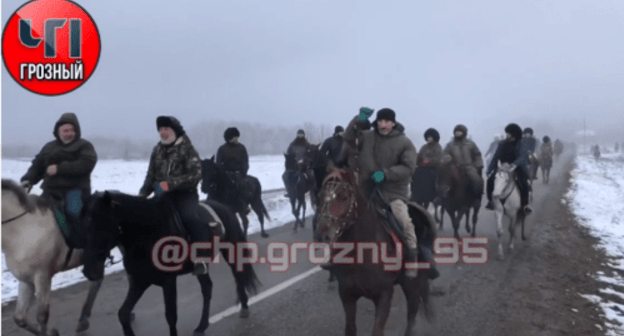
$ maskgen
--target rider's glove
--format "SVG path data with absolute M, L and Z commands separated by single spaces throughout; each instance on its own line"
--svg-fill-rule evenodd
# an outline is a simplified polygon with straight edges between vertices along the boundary
M 32 187 L 32 185 L 29 180 L 25 180 L 21 182 L 20 185 L 21 186 L 25 189 L 28 190 Z
M 384 172 L 382 171 L 384 170 L 378 170 L 371 175 L 371 179 L 376 183 L 380 183 L 384 181 L 386 177 Z
M 169 187 L 167 182 L 161 182 L 156 184 L 154 194 L 155 192 L 156 196 L 160 196 L 162 194 L 167 191 L 169 191 Z
M 368 119 L 373 114 L 374 110 L 366 107 L 362 107 L 361 109 L 360 107 L 359 119 L 360 121 L 364 121 Z

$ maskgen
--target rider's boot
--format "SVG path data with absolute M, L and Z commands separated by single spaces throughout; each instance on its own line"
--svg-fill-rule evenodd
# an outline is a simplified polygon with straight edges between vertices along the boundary
M 429 280 L 433 280 L 437 279 L 440 275 L 439 271 L 437 269 L 433 258 L 433 254 L 430 248 L 421 245 L 420 249 L 422 253 L 424 263 L 425 262 L 429 262 L 430 263 L 429 276 Z

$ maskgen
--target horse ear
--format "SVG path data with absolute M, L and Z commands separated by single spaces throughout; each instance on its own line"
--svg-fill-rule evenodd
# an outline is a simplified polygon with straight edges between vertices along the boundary
M 102 198 L 103 203 L 107 206 L 111 206 L 112 202 L 112 199 L 110 194 L 109 191 L 105 191 Z
M 498 168 L 501 168 L 501 162 L 499 159 L 497 162 Z
M 210 161 L 213 161 L 214 163 L 215 157 L 214 153 L 213 155 L 210 159 Z

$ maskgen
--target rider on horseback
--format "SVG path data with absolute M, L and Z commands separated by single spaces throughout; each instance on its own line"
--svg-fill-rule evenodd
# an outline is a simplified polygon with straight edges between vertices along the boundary
M 201 165 L 200 158 L 180 123 L 174 116 L 159 116 L 156 121 L 161 140 L 154 148 L 152 152 L 146 177 L 143 185 L 139 192 L 139 196 L 146 197 L 153 193 L 174 206 L 178 213 L 182 222 L 190 234 L 194 242 L 209 242 L 211 237 L 208 225 L 201 220 L 198 214 L 199 210 L 199 198 L 197 190 L 197 186 L 201 178 Z M 206 274 L 208 270 L 207 264 L 196 262 L 193 275 Z M 199 249 L 198 257 L 207 257 L 208 250 Z
M 416 167 L 417 152 L 413 143 L 404 134 L 405 127 L 395 121 L 395 113 L 392 109 L 384 108 L 378 111 L 376 119 L 372 124 L 374 130 L 369 130 L 371 125 L 368 119 L 374 111 L 367 108 L 361 108 L 359 116 L 354 118 L 350 123 L 343 137 L 348 143 L 354 143 L 357 138 L 362 149 L 359 158 L 359 162 L 349 162 L 350 167 L 360 167 L 361 176 L 370 177 L 375 184 L 379 186 L 385 202 L 389 204 L 392 212 L 402 227 L 407 241 L 406 260 L 410 262 L 415 262 L 418 254 L 417 249 L 417 241 L 413 222 L 408 212 L 409 192 L 409 184 Z M 406 270 L 406 276 L 414 278 L 417 274 L 417 270 Z
M 82 202 L 85 198 L 91 194 L 91 174 L 97 162 L 97 155 L 92 144 L 81 137 L 81 131 L 77 116 L 73 113 L 64 113 L 55 124 L 53 133 L 56 140 L 48 142 L 36 156 L 27 172 L 21 179 L 21 185 L 28 190 L 43 179 L 41 197 L 60 201 L 64 201 L 66 197 L 70 198 L 67 204 L 71 213 L 78 215 Z
M 444 151 L 444 155 L 450 155 L 451 157 L 456 163 L 468 176 L 470 183 L 470 189 L 474 195 L 483 195 L 483 182 L 482 173 L 484 165 L 481 153 L 476 144 L 471 140 L 466 138 L 467 134 L 467 130 L 466 126 L 459 124 L 454 129 L 454 140 L 448 143 Z
M 541 164 L 549 169 L 552 165 L 553 153 L 554 152 L 553 145 L 549 137 L 548 136 L 544 136 L 542 145 L 540 147 L 540 160 Z
M 500 143 L 495 153 L 493 158 L 488 167 L 487 174 L 488 178 L 487 183 L 487 193 L 488 203 L 485 209 L 494 210 L 494 205 L 492 201 L 492 195 L 494 188 L 495 171 L 499 160 L 502 163 L 509 163 L 514 167 L 521 196 L 521 204 L 524 209 L 525 213 L 530 213 L 533 211 L 528 204 L 529 182 L 529 171 L 527 163 L 528 157 L 527 153 L 528 149 L 524 146 L 524 142 L 521 141 L 522 137 L 522 129 L 516 124 L 512 123 L 505 127 L 506 136 L 506 140 Z
M 239 196 L 239 206 L 245 215 L 250 212 L 249 208 L 246 204 L 243 197 L 245 190 L 247 174 L 249 167 L 249 157 L 245 146 L 239 142 L 240 133 L 237 128 L 231 127 L 224 132 L 224 138 L 226 143 L 219 147 L 216 157 L 216 163 L 222 165 L 236 186 L 237 192 Z
M 338 124 L 335 128 L 334 135 L 326 139 L 320 149 L 320 155 L 324 155 L 334 166 L 338 167 L 340 166 L 339 161 L 344 139 L 343 140 L 344 128 Z
M 439 133 L 435 128 L 430 128 L 425 131 L 424 137 L 427 143 L 422 147 L 417 156 L 417 166 L 418 168 L 430 170 L 433 175 L 437 178 L 438 174 L 437 173 L 443 154 L 443 149 L 439 143 L 440 137 Z
M 305 156 L 307 151 L 311 145 L 305 137 L 305 132 L 300 128 L 297 132 L 297 137 L 290 144 L 287 150 L 286 155 L 290 155 L 294 153 L 296 162 L 300 165 L 305 164 Z M 313 184 L 315 183 L 315 179 L 314 170 L 307 166 L 304 173 L 304 177 L 308 183 Z M 288 195 L 288 184 L 286 180 L 287 176 L 287 172 L 282 173 L 282 179 L 287 191 L 287 197 Z
M 538 149 L 538 140 L 533 136 L 533 132 L 532 128 L 526 127 L 523 132 L 524 137 L 522 140 L 523 146 L 526 148 L 529 159 L 529 164 L 531 164 L 531 171 L 530 171 L 532 179 L 536 179 L 537 165 L 537 158 L 533 155 L 537 147 Z

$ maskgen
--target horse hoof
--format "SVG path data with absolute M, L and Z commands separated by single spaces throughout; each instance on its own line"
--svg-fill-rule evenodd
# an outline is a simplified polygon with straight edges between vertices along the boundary
M 193 336 L 203 336 L 206 334 L 202 331 L 194 331 L 193 334 Z
M 53 336 L 59 336 L 59 333 L 57 329 L 53 328 L 51 329 L 50 330 L 48 335 Z
M 266 238 L 270 237 L 268 236 L 270 235 L 265 232 L 262 232 L 261 235 L 261 237 Z
M 76 329 L 76 332 L 82 332 L 88 329 L 90 325 L 89 324 L 88 320 L 82 320 L 78 322 L 78 325 Z
M 240 319 L 241 318 L 248 318 L 250 314 L 250 313 L 248 308 L 242 308 L 239 314 Z
M 130 316 L 130 320 L 131 322 L 135 320 L 135 313 L 133 312 L 131 312 Z

